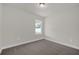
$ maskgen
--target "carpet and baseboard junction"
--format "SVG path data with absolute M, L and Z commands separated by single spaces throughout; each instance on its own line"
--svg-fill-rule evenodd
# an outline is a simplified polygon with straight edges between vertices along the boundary
M 62 45 L 54 42 L 48 41 L 50 40 L 48 40 L 44 39 L 40 40 L 29 43 L 17 46 L 5 49 L 4 48 L 1 54 L 2 55 L 79 55 L 79 50 L 77 49 L 76 49 Z

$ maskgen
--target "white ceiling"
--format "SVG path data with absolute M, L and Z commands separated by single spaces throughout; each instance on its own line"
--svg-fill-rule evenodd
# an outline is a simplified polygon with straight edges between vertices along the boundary
M 8 4 L 4 4 L 7 5 L 19 8 L 21 8 L 25 10 L 39 15 L 45 17 L 47 17 L 53 14 L 55 14 L 55 12 L 60 13 L 58 14 L 65 12 L 67 11 L 65 10 L 71 11 L 77 9 L 79 9 L 79 4 L 77 3 L 46 3 L 46 7 L 44 8 L 39 7 L 37 3 L 12 3 Z

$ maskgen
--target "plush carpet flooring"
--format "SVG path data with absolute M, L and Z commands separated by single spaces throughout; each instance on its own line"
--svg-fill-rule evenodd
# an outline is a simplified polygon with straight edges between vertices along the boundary
M 34 42 L 22 45 L 10 48 L 6 49 L 3 50 L 2 55 L 78 55 L 79 54 L 79 50 L 68 47 L 57 43 L 53 42 L 43 39 L 44 40 L 41 40 Z

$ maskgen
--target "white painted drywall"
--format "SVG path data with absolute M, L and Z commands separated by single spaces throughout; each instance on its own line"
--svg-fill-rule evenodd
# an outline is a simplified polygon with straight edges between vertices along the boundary
M 2 4 L 0 4 L 0 49 L 2 46 Z
M 49 39 L 49 40 L 62 43 L 70 46 L 72 45 L 73 47 L 77 47 L 79 50 L 79 5 L 74 5 L 70 4 L 64 5 L 62 3 L 61 7 L 60 5 L 56 5 L 55 8 L 51 7 L 53 8 L 51 13 L 52 14 L 48 16 L 45 20 L 45 32 L 46 36 L 51 38 L 53 39 Z
M 3 36 L 2 44 L 4 49 L 6 47 L 7 49 L 7 47 L 15 45 L 20 44 L 24 42 L 28 43 L 26 42 L 31 41 L 35 40 L 33 41 L 37 40 L 37 37 L 36 37 L 34 29 L 36 28 L 34 28 L 35 24 L 35 19 L 37 19 L 42 20 L 43 18 L 34 14 L 32 14 L 28 12 L 26 11 L 28 10 L 25 11 L 21 9 L 17 8 L 14 7 L 16 6 L 10 6 L 10 3 L 9 5 L 5 4 L 3 6 L 3 25 L 2 23 L 3 27 L 3 33 L 2 38 Z M 40 38 L 39 36 L 38 40 Z

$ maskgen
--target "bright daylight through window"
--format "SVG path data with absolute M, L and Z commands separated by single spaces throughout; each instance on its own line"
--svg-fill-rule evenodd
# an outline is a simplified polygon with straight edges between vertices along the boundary
M 35 20 L 35 33 L 38 34 L 42 34 L 42 21 L 38 20 Z

